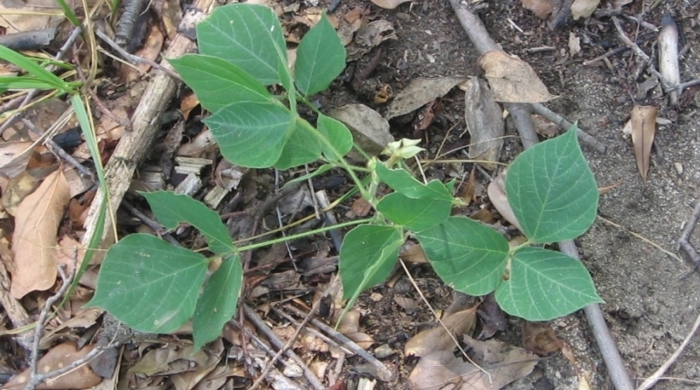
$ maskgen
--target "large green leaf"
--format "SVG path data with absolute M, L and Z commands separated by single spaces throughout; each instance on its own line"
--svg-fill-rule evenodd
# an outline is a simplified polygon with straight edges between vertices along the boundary
M 328 88 L 332 80 L 336 78 L 345 67 L 346 51 L 338 35 L 325 14 L 323 14 L 320 21 L 304 36 L 297 49 L 297 58 L 295 64 L 295 73 L 296 85 L 303 95 L 312 95 Z
M 197 228 L 206 237 L 211 251 L 220 254 L 235 251 L 235 247 L 229 234 L 227 227 L 223 224 L 219 215 L 202 203 L 188 196 L 179 194 L 169 191 L 159 191 L 150 193 L 141 193 L 147 200 L 158 220 L 168 229 L 173 229 L 181 222 L 186 222 Z
M 353 146 L 353 138 L 351 133 L 347 127 L 342 122 L 322 114 L 319 114 L 317 122 L 318 131 L 326 138 L 333 147 L 331 149 L 329 146 L 322 143 L 321 146 L 324 154 L 329 161 L 337 161 L 351 150 Z
M 197 298 L 207 270 L 207 260 L 202 255 L 187 249 L 173 246 L 154 236 L 145 234 L 132 234 L 121 240 L 110 248 L 102 264 L 98 277 L 96 293 L 88 305 L 102 307 L 120 321 L 139 331 L 153 333 L 169 333 L 179 328 L 192 316 Z
M 428 198 L 416 199 L 410 198 L 400 193 L 393 193 L 383 197 L 377 205 L 377 211 L 381 213 L 392 222 L 413 231 L 418 231 L 427 229 L 443 222 L 450 216 L 452 205 L 451 200 Z
M 562 253 L 538 248 L 531 247 L 518 250 L 513 257 L 509 280 L 503 282 L 496 291 L 495 297 L 503 310 L 512 315 L 518 316 L 530 321 L 546 321 L 566 315 L 589 304 L 603 302 L 597 294 L 590 275 L 581 262 Z
M 362 291 L 381 283 L 388 277 L 398 257 L 399 248 L 404 242 L 401 228 L 389 226 L 361 225 L 350 231 L 345 237 L 340 249 L 339 262 L 339 270 L 344 290 L 344 299 L 349 299 L 347 307 L 351 307 L 354 302 Z
M 443 223 L 421 232 L 417 232 L 416 236 L 421 244 L 428 260 L 442 280 L 453 288 L 466 294 L 478 296 L 487 294 L 493 291 L 502 280 L 507 262 L 509 250 L 508 243 L 498 232 L 475 221 L 462 217 L 450 217 Z
M 243 281 L 243 272 L 240 257 L 236 254 L 225 259 L 221 265 L 208 280 L 197 303 L 193 320 L 193 327 L 194 347 L 196 351 L 205 344 L 216 339 L 220 334 L 225 323 L 231 319 L 235 312 Z
M 195 93 L 203 107 L 211 112 L 215 112 L 232 102 L 238 101 L 267 102 L 272 101 L 272 96 L 261 83 L 244 70 L 236 65 L 217 57 L 201 55 L 188 54 L 177 59 L 168 60 L 185 82 Z
M 581 235 L 589 228 L 595 219 L 598 200 L 598 192 L 594 177 L 580 149 L 576 135 L 576 127 L 566 133 L 552 140 L 548 140 L 525 151 L 511 164 L 506 179 L 506 191 L 508 200 L 525 235 L 534 243 L 546 243 L 572 239 Z
M 210 17 L 197 25 L 198 46 L 200 53 L 222 58 L 239 66 L 265 85 L 280 83 L 280 72 L 288 73 L 286 47 L 281 26 L 275 13 L 269 8 L 262 5 L 240 4 L 231 4 L 213 9 Z
M 279 159 L 274 165 L 278 170 L 284 170 L 315 161 L 321 156 L 321 147 L 318 138 L 310 131 L 310 125 L 306 122 L 306 126 L 298 120 L 296 120 L 295 127 L 284 147 Z
M 268 168 L 278 161 L 286 142 L 294 128 L 294 115 L 285 107 L 278 103 L 270 103 L 248 102 L 243 101 L 229 104 L 204 121 L 209 126 L 219 145 L 223 156 L 232 163 L 251 168 Z

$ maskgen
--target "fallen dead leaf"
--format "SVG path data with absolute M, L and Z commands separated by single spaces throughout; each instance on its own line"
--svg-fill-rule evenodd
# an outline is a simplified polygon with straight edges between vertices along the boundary
M 470 158 L 477 160 L 478 164 L 488 170 L 496 169 L 499 154 L 503 145 L 503 137 L 505 133 L 503 114 L 501 108 L 494 100 L 494 96 L 485 82 L 476 78 L 472 78 L 466 82 L 465 101 L 465 121 L 471 137 L 469 151 Z
M 654 139 L 656 128 L 656 117 L 659 110 L 653 106 L 634 106 L 632 110 L 630 122 L 631 122 L 631 130 L 632 140 L 637 166 L 645 184 L 649 167 L 651 148 Z
M 479 66 L 485 71 L 485 75 L 488 80 L 494 95 L 494 100 L 501 102 L 524 103 L 536 103 L 548 101 L 556 97 L 548 92 L 546 87 L 529 64 L 517 58 L 510 56 L 502 51 L 494 50 L 496 51 L 490 51 L 481 56 L 478 61 Z
M 0 174 L 8 178 L 12 178 L 24 171 L 32 155 L 32 142 L 4 142 L 0 143 Z
M 569 35 L 569 39 L 568 43 L 569 51 L 570 56 L 573 57 L 581 51 L 581 39 L 574 32 L 570 32 Z
M 10 215 L 16 215 L 17 208 L 23 201 L 23 200 L 37 189 L 42 181 L 46 177 L 56 170 L 59 166 L 55 165 L 54 166 L 29 169 L 12 178 L 7 184 L 2 196 L 2 203 L 4 208 Z
M 503 218 L 521 231 L 520 226 L 508 201 L 505 191 L 505 181 L 506 171 L 503 171 L 494 178 L 488 186 L 487 191 L 490 201 Z
M 58 345 L 49 350 L 38 362 L 39 373 L 47 373 L 69 365 L 82 358 L 94 349 L 95 345 L 91 344 L 77 351 L 76 342 L 70 341 Z M 89 368 L 87 364 L 83 364 L 77 368 L 37 386 L 37 389 L 57 390 L 62 389 L 87 389 L 97 385 L 104 379 L 97 375 Z M 29 379 L 30 370 L 26 369 L 3 386 L 3 389 L 10 390 L 24 389 Z
M 403 246 L 399 256 L 401 260 L 406 261 L 413 263 L 426 263 L 428 262 L 424 252 L 420 244 L 413 244 L 415 243 L 408 244 L 408 243 Z
M 533 12 L 538 18 L 542 20 L 546 19 L 548 15 L 552 12 L 553 7 L 551 1 L 547 0 L 521 0 L 523 7 Z
M 523 347 L 529 351 L 541 356 L 545 356 L 562 348 L 563 343 L 556 335 L 555 331 L 546 323 L 524 321 L 522 328 Z
M 362 104 L 349 104 L 329 111 L 329 116 L 342 122 L 348 127 L 353 135 L 354 141 L 366 152 L 371 155 L 378 155 L 391 142 L 396 141 L 390 132 L 390 124 L 378 112 Z M 352 159 L 359 160 L 364 160 L 361 156 L 352 150 L 349 155 Z
M 416 78 L 402 91 L 396 94 L 394 99 L 390 104 L 384 117 L 388 120 L 389 119 L 412 112 L 439 97 L 443 97 L 447 93 L 453 88 L 466 80 L 460 77 L 442 77 L 440 78 Z
M 575 21 L 581 18 L 586 18 L 590 17 L 598 6 L 601 0 L 575 0 L 571 6 L 571 11 L 572 17 Z
M 560 133 L 560 129 L 558 125 L 540 115 L 536 114 L 532 114 L 531 119 L 537 133 L 544 136 L 548 138 L 554 137 Z
M 489 339 L 497 332 L 506 330 L 507 326 L 505 315 L 495 299 L 495 294 L 492 292 L 484 297 L 477 311 L 477 312 L 482 324 L 482 329 L 479 335 L 478 339 Z
M 482 342 L 465 335 L 464 340 L 475 352 L 474 360 L 483 370 L 470 363 L 463 361 L 461 357 L 457 357 L 450 351 L 439 351 L 428 354 L 421 359 L 409 377 L 414 389 L 419 390 L 449 389 L 470 390 L 497 390 L 531 373 L 538 361 L 537 357 L 520 348 L 508 344 L 493 340 Z
M 410 339 L 405 346 L 405 355 L 425 356 L 437 351 L 453 351 L 456 346 L 453 339 L 450 336 L 445 328 L 446 327 L 458 340 L 461 336 L 472 332 L 476 323 L 476 316 L 478 305 L 474 307 L 454 313 L 444 318 L 442 321 L 445 326 L 439 324 L 434 328 L 420 332 Z
M 351 207 L 352 213 L 356 216 L 360 217 L 364 217 L 368 215 L 372 209 L 371 204 L 365 199 L 360 197 L 354 200 Z
M 374 4 L 382 8 L 387 9 L 393 9 L 397 7 L 399 5 L 403 3 L 409 1 L 413 1 L 411 0 L 371 0 Z
M 35 290 L 45 290 L 53 286 L 57 273 L 57 264 L 55 248 L 57 241 L 57 229 L 70 199 L 70 189 L 62 171 L 58 170 L 47 177 L 35 192 L 25 198 L 17 209 L 15 234 L 13 235 L 12 248 L 15 254 L 15 269 L 12 276 L 11 294 L 14 298 L 19 299 L 28 293 Z

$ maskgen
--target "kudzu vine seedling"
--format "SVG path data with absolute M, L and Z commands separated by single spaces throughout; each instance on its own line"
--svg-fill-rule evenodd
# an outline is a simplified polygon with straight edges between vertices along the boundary
M 600 300 L 587 271 L 580 262 L 560 252 L 543 249 L 540 245 L 574 238 L 584 233 L 594 221 L 598 199 L 597 185 L 580 149 L 574 130 L 523 152 L 510 166 L 506 181 L 507 196 L 528 243 L 512 248 L 498 231 L 465 217 L 451 215 L 452 207 L 460 201 L 452 196 L 454 183 L 435 180 L 422 184 L 401 163 L 421 151 L 415 141 L 403 140 L 388 145 L 386 162 L 372 157 L 366 167 L 353 166 L 344 157 L 354 145 L 351 134 L 344 124 L 317 111 L 308 101 L 312 95 L 326 89 L 345 67 L 346 54 L 342 43 L 325 15 L 303 38 L 298 47 L 294 71 L 290 70 L 282 28 L 275 14 L 263 5 L 233 4 L 215 9 L 210 17 L 196 27 L 200 54 L 191 54 L 169 61 L 212 115 L 205 120 L 226 159 L 243 167 L 285 169 L 321 160 L 325 168 L 342 167 L 375 211 L 374 217 L 301 234 L 309 235 L 330 229 L 356 225 L 345 237 L 339 253 L 339 271 L 349 308 L 361 292 L 385 281 L 397 261 L 399 250 L 409 233 L 420 242 L 429 262 L 443 281 L 458 291 L 479 296 L 495 291 L 496 300 L 507 313 L 531 320 L 547 320 L 565 315 Z M 110 248 L 100 270 L 97 290 L 90 304 L 101 307 L 132 328 L 147 332 L 171 333 L 192 317 L 195 348 L 215 339 L 235 311 L 244 278 L 239 253 L 297 236 L 240 247 L 235 246 L 218 214 L 192 198 L 167 192 L 144 193 L 157 219 L 169 230 L 186 221 L 206 237 L 212 257 L 169 244 L 153 235 L 131 234 Z M 297 114 L 297 103 L 306 104 L 317 113 L 316 127 Z M 209 264 L 218 259 L 221 265 L 207 280 L 206 275 Z M 269 85 L 282 85 L 285 95 L 273 95 L 268 91 Z M 382 197 L 376 194 L 381 182 L 394 191 Z

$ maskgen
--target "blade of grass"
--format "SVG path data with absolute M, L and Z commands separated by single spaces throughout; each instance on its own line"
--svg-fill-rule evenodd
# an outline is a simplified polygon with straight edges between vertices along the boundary
M 81 24 L 77 17 L 70 7 L 65 1 L 66 0 L 57 0 L 58 3 L 62 10 L 64 14 L 68 19 L 74 26 L 79 27 Z
M 73 90 L 65 81 L 60 78 L 21 54 L 14 51 L 1 45 L 0 46 L 0 58 L 12 63 L 36 77 L 37 79 L 41 80 L 55 88 L 63 92 L 69 92 Z

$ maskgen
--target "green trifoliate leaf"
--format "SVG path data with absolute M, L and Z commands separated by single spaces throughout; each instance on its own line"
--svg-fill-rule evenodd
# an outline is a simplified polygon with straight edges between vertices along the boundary
M 581 262 L 562 253 L 533 247 L 520 249 L 514 254 L 509 280 L 503 281 L 496 291 L 495 297 L 503 310 L 512 315 L 518 316 L 530 321 L 546 321 L 567 315 L 589 304 L 603 302 L 597 294 L 591 277 Z
M 309 130 L 310 126 L 307 122 L 303 124 L 296 120 L 294 129 L 284 147 L 280 157 L 274 165 L 278 170 L 284 170 L 315 161 L 321 156 L 321 148 L 318 138 Z
M 323 14 L 320 21 L 308 31 L 301 41 L 297 49 L 297 57 L 295 65 L 295 77 L 297 87 L 301 93 L 307 96 L 327 89 L 332 81 L 341 73 L 345 66 L 346 51 L 338 35 L 325 14 Z
M 554 139 L 543 142 L 521 153 L 509 168 L 506 179 L 506 191 L 508 200 L 525 235 L 534 243 L 546 243 L 572 239 L 581 235 L 589 228 L 595 219 L 598 201 L 598 191 L 595 180 L 578 144 L 575 127 L 566 133 Z
M 333 147 L 332 149 L 322 143 L 321 146 L 324 154 L 329 161 L 337 161 L 351 150 L 353 146 L 353 138 L 351 133 L 347 127 L 341 122 L 322 114 L 319 114 L 317 125 L 318 131 L 327 138 L 327 139 Z M 339 156 L 336 155 L 333 149 L 335 149 Z

